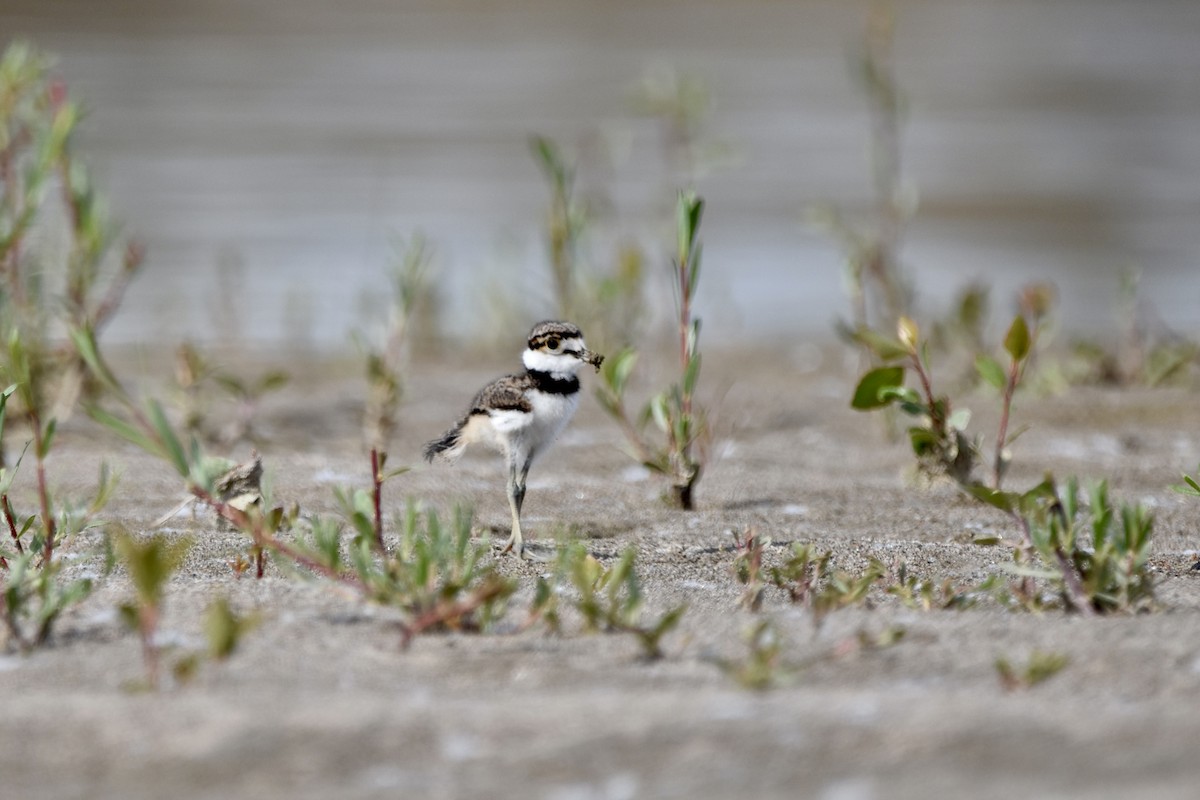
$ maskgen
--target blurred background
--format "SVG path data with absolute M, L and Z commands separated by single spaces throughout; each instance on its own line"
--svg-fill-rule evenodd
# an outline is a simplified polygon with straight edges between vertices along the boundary
M 114 342 L 225 338 L 335 350 L 349 346 L 349 333 L 377 302 L 395 237 L 423 231 L 433 250 L 443 329 L 457 336 L 488 331 L 502 306 L 522 323 L 555 313 L 544 242 L 550 187 L 529 143 L 533 134 L 551 138 L 576 170 L 576 190 L 595 209 L 593 252 L 603 261 L 628 240 L 643 246 L 652 309 L 669 316 L 670 211 L 676 190 L 689 182 L 707 199 L 700 306 L 707 343 L 761 336 L 827 338 L 837 317 L 849 317 L 839 242 L 810 223 L 814 206 L 831 203 L 851 219 L 870 219 L 874 201 L 871 98 L 856 74 L 870 5 L 852 0 L 531 0 L 492 2 L 457 0 L 5 0 L 0 7 L 0 44 L 26 37 L 58 57 L 57 71 L 88 110 L 78 142 L 123 229 L 147 245 L 146 265 L 105 337 Z M 1056 283 L 1066 326 L 1091 333 L 1111 326 L 1123 271 L 1141 271 L 1141 300 L 1163 324 L 1193 333 L 1200 325 L 1200 4 L 1192 0 L 910 0 L 894 5 L 893 73 L 904 100 L 900 139 L 904 196 L 919 201 L 899 251 L 922 309 L 937 313 L 967 282 L 985 281 L 1005 311 L 1018 285 L 1037 278 Z

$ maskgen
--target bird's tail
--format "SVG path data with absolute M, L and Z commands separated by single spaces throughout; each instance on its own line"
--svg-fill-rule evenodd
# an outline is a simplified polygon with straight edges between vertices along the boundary
M 426 443 L 423 449 L 423 453 L 425 460 L 431 463 L 436 459 L 449 463 L 453 463 L 458 460 L 466 446 L 467 441 L 463 434 L 468 420 L 467 418 L 463 418 L 438 439 Z

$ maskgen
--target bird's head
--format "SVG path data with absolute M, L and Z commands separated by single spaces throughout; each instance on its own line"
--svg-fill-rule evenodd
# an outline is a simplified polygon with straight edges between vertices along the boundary
M 526 349 L 523 354 L 523 362 L 528 369 L 557 375 L 572 376 L 585 364 L 591 364 L 598 372 L 605 357 L 587 349 L 582 332 L 575 324 L 562 321 L 545 321 L 534 326 L 529 335 Z

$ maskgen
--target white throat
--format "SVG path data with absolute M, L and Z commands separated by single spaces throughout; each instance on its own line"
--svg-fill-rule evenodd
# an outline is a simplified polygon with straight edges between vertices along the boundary
M 559 379 L 574 377 L 583 363 L 572 355 L 547 353 L 539 350 L 526 349 L 523 353 L 522 360 L 526 368 L 530 370 L 548 373 Z

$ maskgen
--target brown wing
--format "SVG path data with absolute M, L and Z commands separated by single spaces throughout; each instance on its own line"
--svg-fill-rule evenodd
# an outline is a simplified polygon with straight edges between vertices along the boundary
M 481 414 L 493 409 L 500 410 L 516 410 L 528 413 L 532 412 L 532 407 L 526 397 L 526 393 L 532 386 L 532 380 L 526 375 L 509 375 L 498 379 L 487 385 L 477 394 L 472 403 L 470 414 Z

